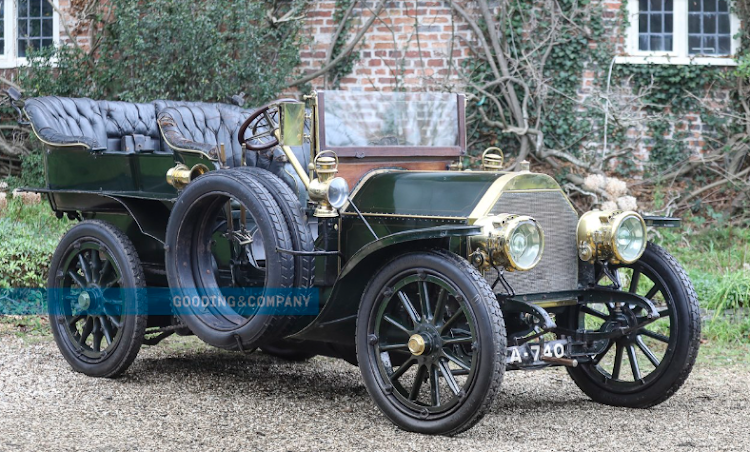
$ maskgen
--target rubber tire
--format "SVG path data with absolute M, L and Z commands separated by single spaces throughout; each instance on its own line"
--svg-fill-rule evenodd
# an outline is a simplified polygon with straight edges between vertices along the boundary
M 660 404 L 669 398 L 683 385 L 690 373 L 697 358 L 700 344 L 701 330 L 700 308 L 695 290 L 686 272 L 673 256 L 656 244 L 649 242 L 643 255 L 639 261 L 653 268 L 669 288 L 674 300 L 674 305 L 677 309 L 677 325 L 685 325 L 677 331 L 678 336 L 674 352 L 663 374 L 655 381 L 639 392 L 624 394 L 608 391 L 601 385 L 596 384 L 583 365 L 574 368 L 568 367 L 568 372 L 578 387 L 594 401 L 611 406 L 638 408 L 647 408 Z M 578 323 L 574 320 L 568 320 L 571 326 Z M 669 334 L 676 334 L 672 330 Z
M 64 235 L 52 256 L 48 278 L 48 288 L 57 288 L 56 275 L 61 262 L 80 239 L 93 238 L 106 246 L 120 268 L 123 280 L 123 286 L 141 289 L 145 288 L 145 278 L 139 257 L 133 244 L 125 234 L 112 224 L 99 220 L 86 220 L 76 225 Z M 49 321 L 55 341 L 62 355 L 75 371 L 93 377 L 115 378 L 123 374 L 134 361 L 142 345 L 148 320 L 147 315 L 126 315 L 123 326 L 123 334 L 114 351 L 98 362 L 93 362 L 88 358 L 78 355 L 69 340 L 67 332 L 61 329 L 60 316 L 53 315 L 51 303 Z M 141 291 L 135 291 L 135 296 L 125 301 L 131 305 L 125 307 L 126 312 L 145 313 L 149 304 Z
M 415 252 L 402 255 L 385 264 L 369 282 L 363 294 L 357 320 L 356 347 L 360 370 L 367 390 L 378 407 L 394 424 L 405 430 L 419 433 L 452 436 L 467 430 L 479 422 L 490 409 L 500 390 L 505 370 L 507 339 L 502 312 L 492 290 L 481 274 L 464 259 L 443 249 L 423 252 Z M 456 412 L 435 420 L 425 420 L 409 416 L 394 406 L 395 395 L 384 393 L 377 379 L 381 378 L 377 366 L 368 350 L 369 346 L 367 338 L 371 319 L 378 306 L 378 296 L 384 284 L 395 275 L 405 270 L 416 267 L 429 267 L 452 281 L 464 294 L 474 312 L 481 341 L 479 347 L 481 356 L 473 388 Z
M 281 340 L 270 344 L 263 345 L 261 349 L 263 353 L 292 362 L 304 362 L 318 355 L 315 353 L 303 351 L 304 344 L 299 342 L 293 343 L 285 340 Z
M 200 287 L 193 276 L 190 249 L 196 246 L 192 238 L 202 214 L 193 205 L 202 196 L 212 193 L 234 197 L 244 204 L 258 225 L 264 238 L 266 258 L 266 287 L 279 288 L 293 288 L 295 281 L 295 268 L 293 256 L 276 252 L 276 248 L 291 249 L 292 238 L 281 210 L 269 192 L 254 175 L 236 168 L 209 172 L 190 183 L 178 198 L 170 216 L 167 227 L 165 253 L 167 277 L 173 298 L 189 295 L 185 288 Z M 189 312 L 179 317 L 197 337 L 210 345 L 229 350 L 250 350 L 266 342 L 272 341 L 286 334 L 291 324 L 298 317 L 285 315 L 268 315 L 254 316 L 247 322 L 233 328 L 216 329 L 202 320 L 203 316 Z
M 314 251 L 314 245 L 312 234 L 305 220 L 299 200 L 290 187 L 279 177 L 267 170 L 255 167 L 239 167 L 241 171 L 251 175 L 266 188 L 278 205 L 290 232 L 293 245 L 292 249 L 296 251 Z M 294 281 L 295 287 L 306 288 L 313 286 L 315 271 L 315 256 L 294 256 L 295 264 L 295 277 Z

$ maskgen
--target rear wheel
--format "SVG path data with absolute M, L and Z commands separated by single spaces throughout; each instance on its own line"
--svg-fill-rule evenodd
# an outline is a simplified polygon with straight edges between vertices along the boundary
M 217 347 L 235 350 L 247 350 L 282 336 L 287 332 L 295 317 L 290 312 L 271 309 L 263 311 L 257 300 L 295 287 L 295 263 L 293 255 L 278 252 L 278 249 L 292 249 L 293 242 L 283 213 L 271 194 L 254 176 L 238 169 L 211 172 L 195 180 L 181 194 L 170 216 L 167 229 L 166 269 L 176 311 L 186 325 L 202 340 Z
M 405 254 L 388 263 L 377 273 L 364 292 L 358 317 L 356 341 L 358 360 L 365 384 L 372 398 L 388 418 L 403 429 L 422 433 L 452 435 L 468 429 L 481 419 L 491 406 L 500 388 L 505 368 L 506 337 L 502 315 L 492 290 L 479 273 L 464 260 L 452 253 L 434 251 Z
M 643 255 L 637 262 L 628 265 L 612 266 L 622 285 L 622 290 L 632 292 L 651 300 L 661 316 L 654 322 L 630 334 L 610 342 L 604 351 L 595 357 L 594 361 L 568 370 L 575 383 L 590 397 L 597 402 L 615 406 L 646 408 L 663 402 L 676 392 L 685 381 L 692 369 L 698 354 L 701 327 L 698 300 L 694 289 L 685 271 L 673 257 L 659 246 L 649 243 Z M 641 308 L 616 302 L 612 303 L 577 307 L 568 315 L 567 324 L 573 328 L 585 328 L 591 330 L 604 330 L 617 326 L 626 326 L 640 322 L 645 314 Z
M 63 237 L 52 258 L 48 281 L 48 305 L 52 332 L 59 349 L 74 370 L 95 377 L 116 377 L 123 373 L 133 362 L 142 344 L 147 321 L 147 301 L 144 293 L 145 281 L 142 268 L 136 250 L 128 238 L 114 226 L 103 221 L 89 220 L 76 225 Z

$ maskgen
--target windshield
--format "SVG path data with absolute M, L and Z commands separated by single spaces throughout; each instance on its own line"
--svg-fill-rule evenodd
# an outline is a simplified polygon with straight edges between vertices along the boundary
M 324 146 L 339 147 L 388 147 L 399 146 L 454 147 L 459 145 L 458 95 L 449 93 L 393 93 L 371 92 L 325 91 L 323 99 Z

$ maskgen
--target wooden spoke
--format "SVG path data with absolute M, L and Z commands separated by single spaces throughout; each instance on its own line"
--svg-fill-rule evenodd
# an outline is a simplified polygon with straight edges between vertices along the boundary
M 397 294 L 407 313 L 415 326 L 421 321 L 421 317 L 420 317 L 411 301 L 406 294 L 403 293 L 403 291 L 399 291 Z
M 635 381 L 639 381 L 643 379 L 642 378 L 640 368 L 637 359 L 635 348 L 633 345 L 629 345 L 627 348 L 630 365 L 633 376 Z
M 660 361 L 655 355 L 652 350 L 648 347 L 639 335 L 636 339 L 636 344 L 643 353 L 651 363 L 654 367 L 658 367 L 660 365 Z

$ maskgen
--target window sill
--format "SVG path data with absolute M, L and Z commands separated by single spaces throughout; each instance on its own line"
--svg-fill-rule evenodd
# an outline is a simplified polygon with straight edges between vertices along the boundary
M 725 57 L 698 57 L 676 56 L 667 56 L 661 55 L 657 56 L 651 55 L 642 55 L 640 56 L 615 56 L 615 63 L 620 64 L 657 64 L 680 65 L 693 65 L 716 66 L 723 66 L 732 67 L 738 65 L 736 59 Z
M 29 62 L 27 58 L 23 57 L 15 58 L 8 57 L 4 58 L 0 58 L 0 69 L 12 69 L 24 67 L 28 66 Z M 57 65 L 57 58 L 51 58 L 46 62 L 53 66 Z

